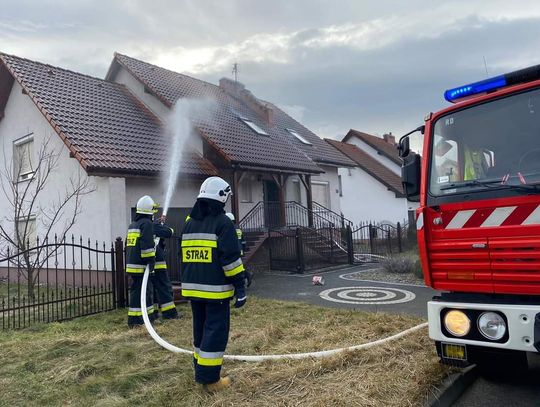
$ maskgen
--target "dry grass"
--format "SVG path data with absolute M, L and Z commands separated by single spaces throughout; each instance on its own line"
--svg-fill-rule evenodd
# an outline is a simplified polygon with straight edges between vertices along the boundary
M 421 330 L 399 340 L 368 350 L 343 354 L 330 359 L 252 363 L 225 361 L 224 372 L 234 375 L 235 383 L 231 389 L 217 395 L 207 395 L 193 381 L 191 357 L 170 353 L 158 347 L 143 329 L 127 330 L 124 312 L 118 311 L 64 323 L 43 325 L 21 331 L 0 333 L 0 387 L 2 391 L 0 405 L 119 406 L 268 406 L 272 405 L 285 406 L 396 406 L 419 405 L 450 371 L 439 364 L 426 330 Z M 310 305 L 252 298 L 244 309 L 234 311 L 228 352 L 238 354 L 281 353 L 318 350 L 358 344 L 385 337 L 422 322 L 420 318 L 315 307 Z M 189 348 L 191 339 L 191 320 L 187 307 L 182 306 L 186 318 L 160 325 L 156 328 L 163 337 L 178 346 Z

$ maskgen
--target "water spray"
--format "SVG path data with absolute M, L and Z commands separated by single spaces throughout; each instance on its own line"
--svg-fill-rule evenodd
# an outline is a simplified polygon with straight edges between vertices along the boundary
M 172 148 L 170 152 L 166 191 L 163 209 L 163 216 L 167 214 L 177 181 L 180 168 L 182 155 L 187 142 L 193 131 L 193 126 L 190 118 L 207 113 L 215 103 L 207 100 L 194 100 L 180 99 L 175 105 L 172 115 L 172 121 L 170 131 L 173 138 Z M 251 362 L 261 362 L 269 360 L 318 358 L 330 357 L 342 352 L 371 348 L 400 338 L 427 326 L 427 323 L 423 323 L 386 338 L 364 344 L 322 351 L 290 354 L 266 355 L 224 355 L 224 359 Z M 150 322 L 147 309 L 146 294 L 150 270 L 148 265 L 144 273 L 141 291 L 141 306 L 144 325 L 151 336 L 160 346 L 174 353 L 193 355 L 193 351 L 177 347 L 169 343 L 159 336 Z M 158 244 L 159 238 L 154 243 Z

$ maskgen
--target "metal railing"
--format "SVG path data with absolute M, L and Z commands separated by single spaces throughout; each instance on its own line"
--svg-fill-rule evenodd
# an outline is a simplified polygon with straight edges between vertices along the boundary
M 82 238 L 59 241 L 56 236 L 53 240 L 46 239 L 41 242 L 37 240 L 34 246 L 22 252 L 5 244 L 5 257 L 0 258 L 0 324 L 4 330 L 24 327 L 41 322 L 61 321 L 114 309 L 125 302 L 124 285 L 118 291 L 118 276 L 125 280 L 124 269 L 117 273 L 117 254 L 123 258 L 123 252 L 118 253 L 113 245 L 108 249 L 105 244 L 92 243 L 89 239 L 84 242 Z

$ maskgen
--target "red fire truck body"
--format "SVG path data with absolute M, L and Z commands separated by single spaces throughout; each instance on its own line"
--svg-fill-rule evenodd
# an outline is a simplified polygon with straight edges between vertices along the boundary
M 443 362 L 461 365 L 472 363 L 502 367 L 512 363 L 526 363 L 526 352 L 539 352 L 540 346 L 540 67 L 533 67 L 448 91 L 445 96 L 456 104 L 427 116 L 423 127 L 424 141 L 421 158 L 409 152 L 408 143 L 399 143 L 404 162 L 402 176 L 407 196 L 417 195 L 421 204 L 417 212 L 417 229 L 419 250 L 426 284 L 442 293 L 428 303 L 429 335 L 436 343 L 438 353 Z M 467 98 L 456 101 L 463 94 Z

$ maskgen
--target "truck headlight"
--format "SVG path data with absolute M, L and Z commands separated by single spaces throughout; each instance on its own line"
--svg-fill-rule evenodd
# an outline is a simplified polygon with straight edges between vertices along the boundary
M 447 330 L 453 335 L 458 337 L 462 337 L 468 334 L 470 330 L 471 326 L 471 322 L 467 315 L 463 312 L 458 310 L 450 310 L 444 317 L 444 324 Z
M 498 340 L 502 338 L 505 334 L 507 329 L 506 324 L 502 316 L 497 313 L 493 312 L 483 312 L 478 319 L 478 328 L 482 335 L 486 338 L 490 340 Z

